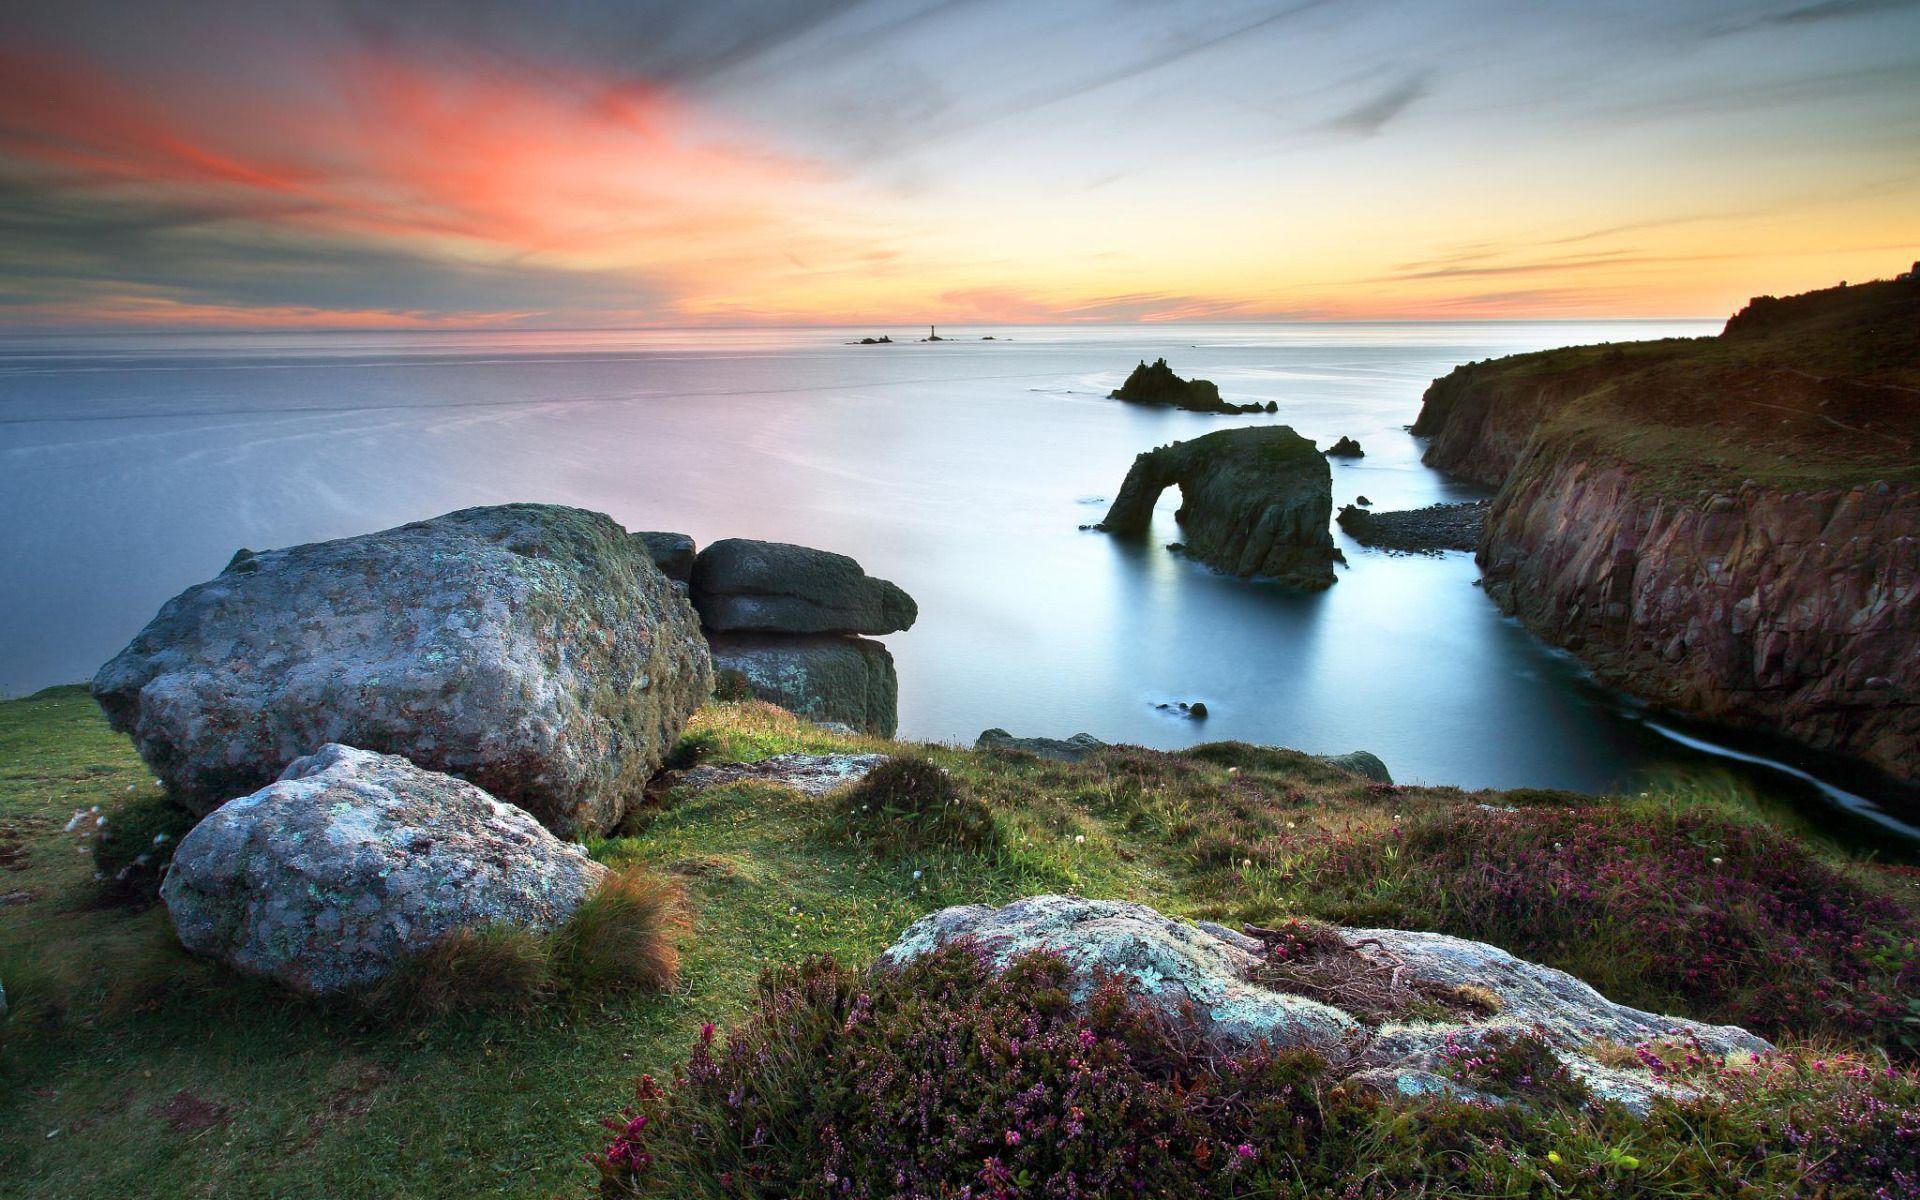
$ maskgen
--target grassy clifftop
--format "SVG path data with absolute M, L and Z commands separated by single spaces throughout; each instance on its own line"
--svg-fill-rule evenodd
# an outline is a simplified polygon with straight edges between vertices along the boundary
M 920 753 L 944 769 L 978 816 L 961 842 L 877 841 L 837 795 L 815 797 L 754 781 L 672 789 L 592 854 L 613 866 L 648 865 L 681 883 L 692 915 L 679 987 L 668 993 L 569 996 L 526 1012 L 471 1012 L 396 1021 L 353 1004 L 301 1002 L 188 957 L 173 942 L 163 908 L 119 903 L 85 851 L 88 828 L 130 820 L 156 798 L 152 779 L 79 687 L 0 704 L 0 976 L 14 1011 L 0 1026 L 0 1180 L 17 1196 L 584 1196 L 596 1177 L 583 1158 L 608 1142 L 600 1122 L 631 1096 L 637 1075 L 668 1079 L 710 1021 L 727 1028 L 762 1001 L 761 976 L 826 954 L 856 972 L 913 920 L 942 906 L 1062 891 L 1148 903 L 1177 915 L 1270 925 L 1295 916 L 1453 932 L 1494 942 L 1583 976 L 1617 999 L 1843 1049 L 1850 1064 L 1920 1052 L 1920 1030 L 1902 1004 L 1920 988 L 1920 880 L 1909 872 L 1842 861 L 1695 789 L 1618 799 L 1535 792 L 1477 793 L 1376 784 L 1292 751 L 1220 743 L 1175 754 L 1115 746 L 1079 764 L 833 735 L 762 704 L 711 704 L 682 739 L 681 761 L 743 762 L 787 751 Z M 1486 1131 L 1370 1110 L 1359 1116 L 1394 1152 L 1408 1180 L 1464 1160 L 1516 1171 L 1512 1138 L 1548 1134 L 1505 1117 Z M 1625 1170 L 1606 1154 L 1653 1155 L 1570 1117 L 1551 1127 L 1565 1162 L 1548 1162 L 1544 1141 L 1526 1171 Z M 657 1196 L 716 1195 L 714 1181 L 669 1174 L 650 1181 Z M 1723 1194 L 1663 1167 L 1647 1181 L 1665 1196 Z M 1787 1113 L 1771 1098 L 1754 1111 Z
M 1747 480 L 1778 487 L 1844 486 L 1885 480 L 1920 481 L 1920 284 L 1888 281 L 1819 291 L 1783 299 L 1760 297 L 1732 318 L 1720 337 L 1573 347 L 1465 365 L 1431 385 L 1413 432 L 1434 439 L 1426 457 L 1429 464 L 1498 484 L 1534 435 L 1568 453 L 1632 464 L 1642 485 L 1673 492 L 1737 485 Z

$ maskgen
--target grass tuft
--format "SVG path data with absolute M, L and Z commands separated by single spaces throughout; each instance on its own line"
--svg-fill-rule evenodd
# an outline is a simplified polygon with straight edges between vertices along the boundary
M 680 968 L 678 941 L 688 927 L 684 896 L 679 884 L 638 865 L 610 873 L 551 939 L 554 972 L 573 989 L 585 991 L 630 990 L 664 991 L 676 985 Z
M 841 793 L 841 817 L 861 841 L 885 856 L 934 850 L 981 852 L 1000 845 L 999 829 L 989 806 L 961 788 L 949 772 L 926 758 L 898 755 L 883 762 L 858 783 Z

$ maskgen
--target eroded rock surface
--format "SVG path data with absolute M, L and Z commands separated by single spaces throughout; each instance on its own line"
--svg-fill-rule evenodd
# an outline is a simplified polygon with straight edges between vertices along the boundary
M 802 634 L 884 634 L 908 629 L 918 616 L 917 604 L 905 591 L 889 581 L 868 576 L 858 562 L 848 556 L 805 546 L 743 539 L 725 539 L 710 545 L 695 558 L 691 585 L 693 602 L 709 631 Z
M 503 924 L 543 932 L 563 924 L 605 875 L 605 869 L 547 831 L 531 815 L 451 776 L 421 769 L 403 759 L 335 744 L 292 763 L 278 782 L 217 808 L 181 840 L 160 893 L 185 948 L 311 995 L 368 985 L 451 932 Z
M 1258 938 L 1217 925 L 1174 920 L 1140 904 L 1042 894 L 1001 907 L 963 906 L 941 910 L 911 925 L 881 959 L 895 967 L 951 942 L 965 939 L 998 966 L 1032 950 L 1058 952 L 1074 970 L 1076 1000 L 1084 999 L 1101 971 L 1123 974 L 1146 1001 L 1228 1049 L 1263 1041 L 1277 1046 L 1310 1048 L 1370 1086 L 1411 1095 L 1453 1086 L 1440 1077 L 1444 1046 L 1476 1045 L 1497 1033 L 1525 1033 L 1539 1038 L 1598 1094 L 1638 1108 L 1669 1089 L 1645 1073 L 1606 1066 L 1589 1054 L 1596 1043 L 1640 1044 L 1654 1039 L 1683 1038 L 1716 1055 L 1768 1050 L 1768 1042 L 1738 1027 L 1703 1024 L 1619 1005 L 1568 974 L 1516 958 L 1494 946 L 1438 934 L 1369 929 L 1339 930 L 1348 952 L 1364 956 L 1409 997 L 1440 994 L 1433 989 L 1469 988 L 1497 1002 L 1493 1011 L 1431 1020 L 1380 1019 L 1376 1014 L 1289 992 L 1264 971 L 1266 948 Z
M 787 753 L 750 763 L 722 763 L 703 765 L 688 771 L 681 782 L 697 790 L 751 780 L 771 783 L 795 789 L 810 795 L 819 795 L 859 781 L 887 759 L 883 754 L 821 754 Z
M 373 534 L 252 554 L 170 601 L 129 646 L 100 670 L 92 689 L 116 729 L 131 735 L 141 755 L 179 801 L 200 814 L 273 781 L 293 758 L 333 741 L 401 755 L 426 768 L 458 774 L 568 836 L 611 828 L 713 686 L 708 652 L 691 606 L 655 566 L 644 543 L 603 515 L 554 505 L 509 505 L 471 509 Z
M 898 680 L 892 657 L 883 643 L 863 638 L 828 635 L 800 636 L 716 632 L 709 637 L 715 670 L 739 672 L 755 696 L 815 722 L 840 723 L 863 732 L 891 738 L 897 726 Z
M 1341 560 L 1328 530 L 1332 511 L 1330 469 L 1311 442 L 1283 425 L 1221 431 L 1139 454 L 1100 527 L 1113 533 L 1138 534 L 1148 530 L 1156 501 L 1167 486 L 1179 486 L 1183 502 L 1177 516 L 1186 532 L 1185 551 L 1192 556 L 1232 575 L 1267 577 L 1294 587 L 1318 589 L 1334 583 L 1333 563 Z

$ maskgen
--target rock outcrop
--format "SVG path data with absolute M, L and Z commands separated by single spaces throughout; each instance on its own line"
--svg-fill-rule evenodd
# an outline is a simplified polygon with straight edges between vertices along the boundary
M 1330 447 L 1324 452 L 1327 457 L 1354 458 L 1364 457 L 1364 451 L 1359 443 L 1354 439 L 1348 436 L 1342 436 Z
M 1666 1037 L 1687 1038 L 1709 1054 L 1764 1052 L 1770 1044 L 1743 1029 L 1667 1017 L 1615 1003 L 1568 974 L 1521 960 L 1491 945 L 1435 934 L 1373 929 L 1339 930 L 1337 954 L 1354 959 L 1339 975 L 1365 1003 L 1348 1000 L 1339 985 L 1313 988 L 1318 997 L 1288 990 L 1288 973 L 1274 970 L 1267 946 L 1259 938 L 1208 923 L 1189 924 L 1137 904 L 1044 894 L 996 909 L 977 905 L 943 909 L 911 925 L 882 957 L 883 966 L 896 967 L 962 938 L 999 967 L 1026 952 L 1044 949 L 1060 954 L 1073 970 L 1075 1002 L 1084 1000 L 1102 972 L 1124 976 L 1143 999 L 1225 1049 L 1261 1043 L 1316 1051 L 1347 1072 L 1366 1073 L 1368 1085 L 1415 1092 L 1429 1086 L 1447 1048 L 1477 1044 L 1496 1032 L 1529 1034 L 1542 1040 L 1573 1073 L 1613 1098 L 1639 1108 L 1665 1088 L 1649 1075 L 1609 1068 L 1588 1056 L 1596 1041 L 1635 1044 Z M 1402 991 L 1419 1017 L 1380 1011 Z M 1471 996 L 1471 1004 L 1436 1006 L 1431 997 Z
M 695 767 L 684 776 L 682 783 L 697 790 L 750 781 L 774 784 L 817 796 L 857 782 L 885 761 L 887 756 L 880 754 L 809 754 L 796 752 L 777 755 L 754 762 L 717 763 Z
M 656 568 L 645 545 L 603 515 L 551 505 L 510 505 L 471 509 L 373 534 L 252 554 L 174 599 L 93 681 L 94 696 L 179 801 L 200 814 L 273 781 L 291 760 L 331 741 L 404 756 L 423 767 L 453 773 L 530 812 L 564 837 L 609 829 L 644 785 L 712 685 L 709 655 L 690 604 Z
M 1428 464 L 1499 486 L 1478 549 L 1489 595 L 1541 637 L 1576 653 L 1607 681 L 1661 707 L 1864 761 L 1908 783 L 1920 783 L 1920 373 L 1920 291 L 1887 282 L 1754 303 L 1717 338 L 1579 348 L 1466 365 L 1430 386 L 1414 432 L 1429 437 Z
M 181 840 L 160 893 L 184 947 L 306 994 L 328 994 L 371 984 L 440 939 L 457 931 L 502 926 L 546 932 L 564 923 L 607 873 L 575 847 L 554 837 L 527 812 L 497 800 L 468 782 L 419 768 L 398 757 L 329 744 L 291 764 L 278 782 L 217 808 Z
M 1039 737 L 1018 737 L 998 727 L 981 732 L 974 746 L 975 750 L 1002 753 L 1025 753 L 1060 762 L 1075 763 L 1111 745 L 1082 731 L 1066 739 Z M 1363 749 L 1338 755 L 1302 755 L 1307 759 L 1374 782 L 1389 784 L 1393 782 L 1387 766 L 1377 755 Z M 1282 751 L 1287 755 L 1299 752 Z
M 706 627 L 711 631 L 795 634 L 885 634 L 909 629 L 919 614 L 913 598 L 889 581 L 868 576 L 857 561 L 845 555 L 798 545 L 727 538 L 710 545 L 695 558 L 692 575 L 692 600 Z
M 917 604 L 905 591 L 889 581 L 871 577 L 849 556 L 803 546 L 728 538 L 708 546 L 695 559 L 690 596 L 704 623 L 717 670 L 738 673 L 755 696 L 818 722 L 844 724 L 862 732 L 891 737 L 897 726 L 897 676 L 890 652 L 881 643 L 852 635 L 892 633 L 910 628 L 918 616 Z
M 1138 534 L 1148 529 L 1156 501 L 1167 486 L 1180 486 L 1183 503 L 1176 516 L 1186 532 L 1186 553 L 1232 575 L 1267 577 L 1297 588 L 1318 589 L 1335 583 L 1333 563 L 1341 560 L 1328 528 L 1332 511 L 1330 469 L 1312 443 L 1284 425 L 1222 431 L 1139 454 L 1100 527 L 1115 533 Z
M 632 534 L 645 548 L 657 569 L 670 580 L 685 586 L 689 584 L 696 555 L 695 542 L 689 535 L 671 532 L 645 531 Z
M 1078 762 L 1108 745 L 1084 731 L 1065 739 L 1038 737 L 1016 737 L 1007 730 L 995 727 L 981 732 L 974 746 L 976 750 L 996 752 L 1022 752 L 1059 762 Z
M 890 738 L 897 728 L 898 680 L 892 656 L 883 643 L 865 638 L 829 635 L 795 635 L 717 632 L 709 636 L 716 671 L 740 673 L 755 696 L 815 722 L 845 724 L 855 730 Z
M 1434 555 L 1447 550 L 1472 552 L 1479 546 L 1491 502 L 1483 500 L 1454 503 L 1441 503 L 1414 510 L 1373 512 L 1356 505 L 1343 506 L 1336 516 L 1336 523 L 1351 537 L 1366 546 L 1402 553 Z
M 1238 404 L 1222 401 L 1216 384 L 1206 379 L 1185 380 L 1173 372 L 1163 357 L 1150 365 L 1142 360 L 1120 388 L 1110 394 L 1110 398 L 1141 404 L 1171 407 L 1193 412 L 1221 414 L 1245 414 L 1278 411 L 1275 402 Z

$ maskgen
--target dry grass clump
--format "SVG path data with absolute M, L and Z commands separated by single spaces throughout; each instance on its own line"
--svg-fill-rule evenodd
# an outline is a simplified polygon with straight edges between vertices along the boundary
M 455 931 L 404 963 L 365 995 L 370 1008 L 384 1016 L 405 1020 L 442 1016 L 455 1011 L 525 1012 L 564 993 L 665 990 L 677 983 L 680 963 L 678 941 L 687 925 L 683 894 L 676 883 L 638 866 L 611 873 L 562 926 L 547 935 L 505 925 Z
M 680 965 L 678 942 L 688 925 L 683 892 L 678 884 L 637 865 L 610 874 L 551 939 L 554 968 L 570 987 L 593 990 L 665 990 L 677 983 Z
M 1349 940 L 1334 926 L 1300 917 L 1273 928 L 1247 925 L 1245 932 L 1265 946 L 1263 959 L 1252 975 L 1253 981 L 1269 989 L 1307 997 L 1337 1007 L 1371 1024 L 1397 1020 L 1471 1021 L 1496 1014 L 1501 1006 L 1499 999 L 1486 989 L 1453 985 L 1414 977 L 1374 939 Z

